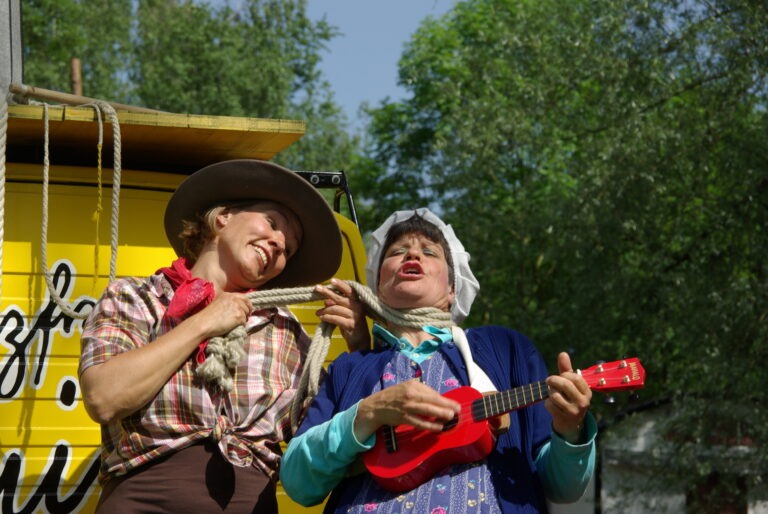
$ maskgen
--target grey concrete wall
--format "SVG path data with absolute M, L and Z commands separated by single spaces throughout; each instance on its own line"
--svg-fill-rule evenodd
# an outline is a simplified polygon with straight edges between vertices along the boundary
M 0 0 L 0 93 L 7 94 L 9 84 L 13 82 L 23 83 L 22 74 L 21 19 L 20 0 Z

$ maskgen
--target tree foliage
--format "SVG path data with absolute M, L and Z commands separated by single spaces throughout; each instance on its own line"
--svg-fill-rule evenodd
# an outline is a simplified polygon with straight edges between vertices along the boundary
M 23 73 L 27 84 L 58 91 L 71 92 L 70 60 L 77 57 L 82 61 L 83 95 L 118 101 L 129 99 L 130 86 L 125 79 L 126 70 L 131 67 L 131 0 L 116 0 L 100 2 L 80 2 L 73 0 L 32 0 L 21 2 Z
M 411 96 L 370 110 L 366 157 L 356 181 L 361 218 L 373 228 L 392 210 L 428 204 L 444 215 L 468 247 L 482 290 L 467 324 L 496 323 L 515 327 L 533 337 L 553 366 L 557 351 L 572 349 L 577 365 L 638 354 L 649 373 L 645 399 L 673 398 L 677 405 L 675 422 L 666 427 L 682 447 L 693 445 L 677 470 L 679 479 L 690 480 L 715 468 L 716 462 L 693 466 L 698 442 L 738 440 L 746 434 L 762 450 L 761 465 L 764 471 L 768 414 L 755 411 L 766 399 L 760 364 L 768 355 L 768 233 L 768 103 L 768 5 L 758 0 L 547 1 L 521 0 L 466 0 L 442 18 L 426 21 L 411 39 L 400 61 L 400 80 Z
M 83 62 L 83 95 L 171 112 L 249 117 L 301 119 L 307 121 L 307 133 L 299 143 L 277 157 L 283 165 L 304 169 L 340 169 L 352 165 L 357 141 L 347 133 L 347 122 L 318 66 L 325 44 L 339 33 L 324 20 L 314 22 L 307 17 L 305 0 L 249 0 L 245 2 L 207 2 L 184 0 L 103 0 L 84 2 L 73 0 L 28 0 L 22 6 L 24 81 L 31 85 L 61 91 L 70 91 L 69 61 L 74 56 Z

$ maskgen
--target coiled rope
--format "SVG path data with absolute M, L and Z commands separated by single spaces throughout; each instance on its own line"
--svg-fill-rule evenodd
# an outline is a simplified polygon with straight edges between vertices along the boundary
M 228 392 L 233 388 L 232 371 L 245 355 L 244 344 L 247 335 L 244 325 L 231 330 L 227 335 L 211 338 L 206 348 L 206 361 L 197 368 L 198 377 L 217 385 Z M 365 285 L 352 281 L 347 281 L 365 307 L 367 315 L 376 321 L 385 322 L 404 327 L 421 327 L 425 325 L 447 328 L 453 325 L 450 313 L 432 307 L 403 310 L 394 309 L 380 302 L 377 296 Z M 321 321 L 314 334 L 299 382 L 298 390 L 291 406 L 291 422 L 294 433 L 298 428 L 304 406 L 318 393 L 321 371 L 330 347 L 330 341 L 335 325 Z M 255 310 L 323 299 L 321 295 L 311 286 L 307 287 L 275 289 L 252 292 L 247 295 Z
M 98 148 L 98 174 L 99 200 L 94 217 L 97 223 L 97 232 L 101 208 L 100 202 L 101 196 L 101 154 L 103 138 L 102 113 L 112 122 L 114 152 L 113 175 L 111 229 L 111 253 L 109 279 L 110 284 L 115 279 L 118 247 L 119 200 L 121 177 L 121 133 L 118 118 L 115 110 L 109 103 L 98 101 L 91 104 L 82 105 L 82 107 L 93 107 L 96 112 L 99 130 Z M 43 103 L 44 123 L 44 148 L 42 198 L 41 251 L 41 263 L 42 271 L 50 296 L 61 310 L 68 316 L 74 319 L 85 319 L 90 312 L 78 312 L 57 293 L 47 261 L 48 199 L 49 177 L 50 164 L 49 159 L 49 125 L 48 104 Z M 95 257 L 96 261 L 95 265 L 96 273 L 98 269 L 98 231 L 97 234 Z

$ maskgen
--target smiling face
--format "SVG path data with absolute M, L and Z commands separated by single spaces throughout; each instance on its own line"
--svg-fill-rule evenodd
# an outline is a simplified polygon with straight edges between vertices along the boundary
M 303 236 L 301 225 L 292 211 L 282 205 L 271 202 L 262 202 L 245 207 L 233 207 L 222 210 L 216 217 L 216 246 L 219 257 L 219 263 L 226 276 L 223 291 L 239 291 L 257 289 L 280 274 L 284 270 L 289 258 L 298 251 Z
M 454 293 L 448 261 L 443 246 L 418 232 L 404 234 L 394 240 L 387 248 L 382 257 L 377 288 L 379 297 L 385 304 L 397 309 L 433 307 L 448 311 L 454 298 Z

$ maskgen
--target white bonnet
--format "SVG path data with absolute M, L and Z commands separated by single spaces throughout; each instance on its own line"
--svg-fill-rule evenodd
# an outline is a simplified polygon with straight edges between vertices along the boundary
M 405 210 L 395 212 L 377 229 L 372 233 L 366 268 L 366 276 L 369 288 L 376 294 L 378 279 L 378 268 L 388 231 L 395 224 L 411 218 L 416 214 L 437 227 L 442 232 L 450 250 L 453 267 L 455 297 L 450 309 L 453 321 L 460 324 L 469 313 L 472 304 L 479 290 L 479 283 L 473 274 L 469 265 L 470 255 L 456 236 L 451 226 L 446 224 L 427 208 L 420 208 L 415 210 Z

